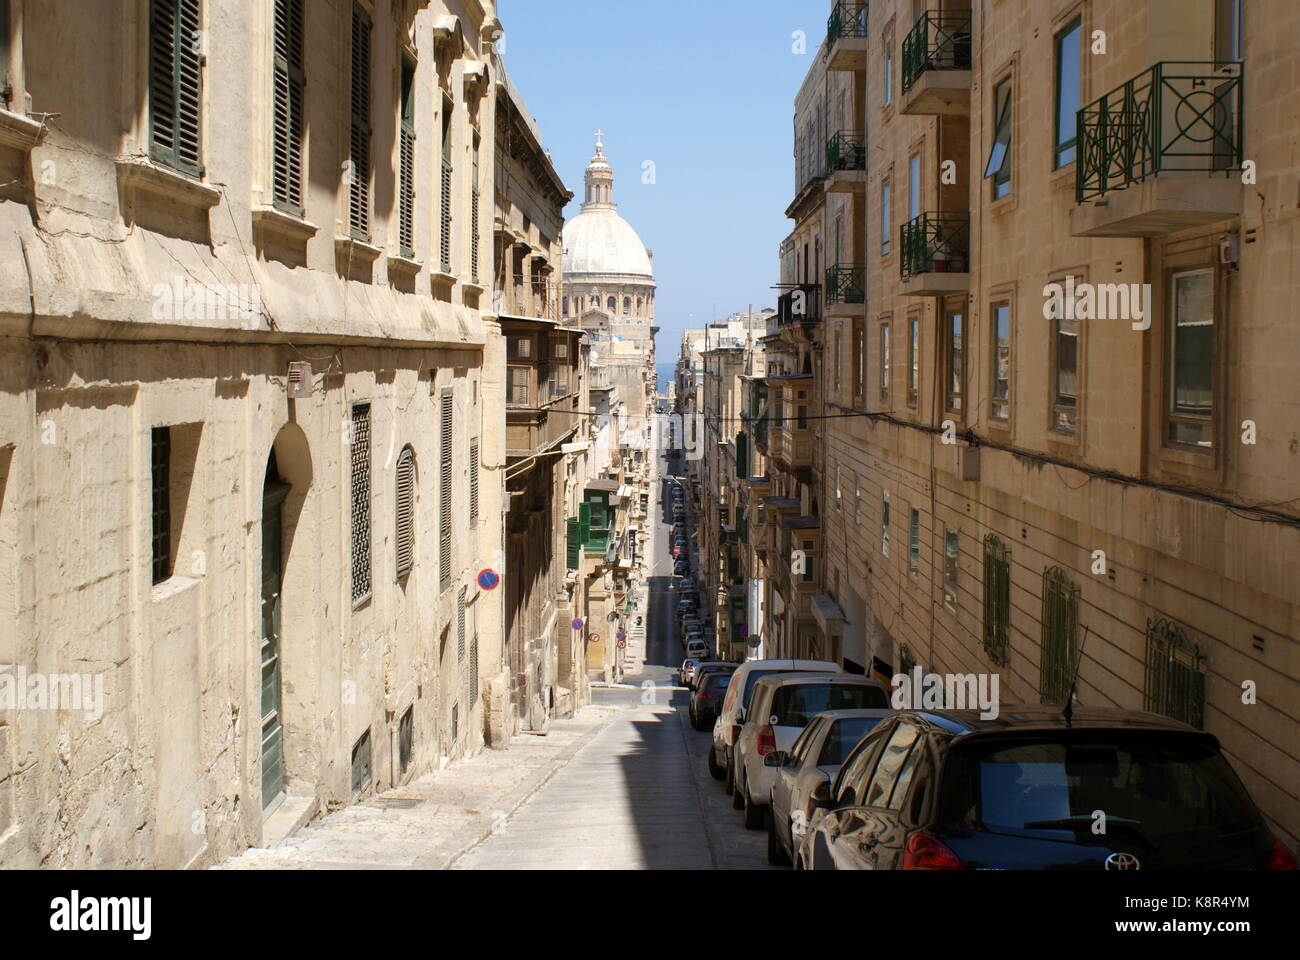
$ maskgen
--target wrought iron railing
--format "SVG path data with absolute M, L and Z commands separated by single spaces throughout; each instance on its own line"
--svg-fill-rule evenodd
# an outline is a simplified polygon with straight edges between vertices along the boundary
M 864 133 L 853 131 L 837 131 L 828 142 L 826 150 L 826 162 L 828 174 L 832 174 L 838 171 L 866 171 L 866 137 Z
M 834 264 L 827 269 L 826 280 L 826 295 L 828 303 L 839 303 L 860 304 L 865 303 L 866 281 L 866 266 L 862 264 Z
M 903 91 L 908 92 L 924 72 L 931 70 L 970 70 L 972 59 L 971 11 L 928 11 L 923 14 L 904 40 L 902 48 L 903 68 Z
M 1080 157 L 1076 170 L 1076 200 L 1080 203 L 1165 172 L 1225 173 L 1241 169 L 1243 152 L 1243 65 L 1238 62 L 1184 62 L 1162 61 L 1078 111 Z
M 900 268 L 903 279 L 930 273 L 964 273 L 969 271 L 969 215 L 965 213 L 926 212 L 902 225 L 900 238 L 901 254 Z
M 778 298 L 777 317 L 778 324 L 783 326 L 792 323 L 800 322 L 813 323 L 821 321 L 821 287 L 817 284 L 796 285 Z
M 833 8 L 827 24 L 827 47 L 831 50 L 841 38 L 867 38 L 868 3 L 864 0 L 839 0 Z
M 1145 686 L 1145 709 L 1176 719 L 1198 728 L 1204 728 L 1205 680 L 1202 656 L 1198 647 L 1190 643 L 1184 631 L 1178 624 L 1163 618 L 1148 619 L 1147 634 L 1147 656 Z

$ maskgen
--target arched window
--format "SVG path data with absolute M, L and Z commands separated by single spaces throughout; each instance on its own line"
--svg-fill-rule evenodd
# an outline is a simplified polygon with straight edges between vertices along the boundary
M 591 306 L 594 308 L 599 308 L 600 301 L 598 295 L 593 295 L 591 298 Z
M 625 297 L 624 300 L 623 310 L 624 314 L 630 315 L 632 311 L 632 301 L 630 297 Z
M 643 299 L 640 297 L 638 297 L 636 303 L 636 312 L 638 316 L 644 316 L 643 303 Z
M 617 305 L 616 298 L 610 295 L 607 300 L 607 308 L 609 312 L 614 313 L 617 309 Z
M 563 316 L 568 317 L 570 312 L 569 297 L 564 297 L 562 303 L 562 312 Z
M 397 574 L 399 578 L 406 576 L 412 570 L 414 559 L 414 520 L 415 498 L 415 463 L 413 450 L 408 446 L 402 450 L 397 462 L 396 473 L 396 524 L 395 537 Z

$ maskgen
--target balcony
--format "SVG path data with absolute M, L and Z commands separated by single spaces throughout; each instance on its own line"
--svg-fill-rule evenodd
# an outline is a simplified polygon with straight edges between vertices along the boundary
M 970 291 L 969 256 L 969 215 L 965 213 L 936 213 L 925 213 L 902 225 L 900 243 L 901 251 L 900 266 L 903 294 L 911 296 L 939 296 Z
M 1071 234 L 1086 237 L 1154 237 L 1238 217 L 1242 210 L 1243 65 L 1237 62 L 1161 62 L 1078 111 L 1079 150 L 1076 171 L 1076 200 L 1079 205 L 1070 211 Z
M 826 152 L 827 175 L 826 190 L 831 193 L 852 193 L 865 194 L 866 182 L 866 134 L 855 131 L 839 131 L 828 141 Z
M 787 471 L 793 471 L 803 468 L 812 468 L 813 444 L 812 431 L 806 426 L 800 426 L 797 418 L 785 422 L 774 424 L 771 435 L 770 456 L 782 463 Z
M 827 315 L 857 315 L 862 314 L 866 300 L 866 264 L 839 263 L 828 267 L 826 275 Z
M 500 311 L 502 316 L 526 319 L 540 319 L 559 323 L 560 319 L 556 284 L 548 278 L 535 275 L 531 278 L 521 274 L 515 274 L 509 291 L 504 291 Z
M 868 43 L 868 3 L 864 0 L 837 0 L 828 19 L 826 45 L 829 52 L 828 69 L 836 71 L 865 71 Z
M 958 11 L 928 11 L 922 15 L 905 39 L 902 46 L 903 76 L 900 112 L 909 115 L 940 115 L 969 116 L 972 56 L 971 12 L 967 9 Z
M 817 284 L 795 285 L 787 292 L 778 297 L 777 316 L 778 327 L 782 327 L 795 323 L 818 323 L 822 320 L 821 287 Z

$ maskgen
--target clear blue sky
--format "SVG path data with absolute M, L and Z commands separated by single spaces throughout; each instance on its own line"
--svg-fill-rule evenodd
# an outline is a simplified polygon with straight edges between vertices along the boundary
M 498 15 L 505 30 L 505 65 L 536 120 L 562 178 L 576 196 L 565 217 L 577 214 L 582 197 L 582 172 L 594 150 L 594 131 L 605 131 L 605 150 L 615 171 L 614 200 L 655 257 L 659 359 L 674 357 L 682 329 L 722 317 L 749 306 L 775 306 L 779 243 L 793 228 L 783 213 L 793 198 L 792 122 L 794 97 L 824 37 L 829 4 L 818 0 L 498 0 Z M 794 30 L 806 32 L 808 52 L 799 56 L 791 51 Z M 649 159 L 656 164 L 656 184 L 642 184 L 642 164 Z

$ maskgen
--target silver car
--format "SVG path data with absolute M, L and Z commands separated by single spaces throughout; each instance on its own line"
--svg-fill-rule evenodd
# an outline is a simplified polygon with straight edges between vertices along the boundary
M 788 751 L 777 750 L 764 756 L 764 765 L 777 773 L 770 791 L 768 823 L 768 861 L 775 866 L 788 866 L 812 815 L 812 794 L 819 783 L 830 784 L 842 764 L 858 743 L 884 718 L 895 712 L 889 708 L 866 708 L 827 711 L 814 716 Z

